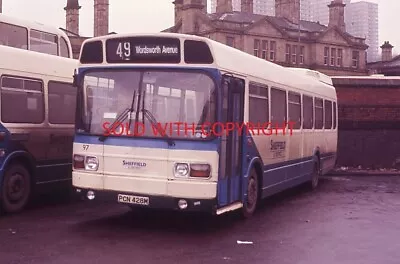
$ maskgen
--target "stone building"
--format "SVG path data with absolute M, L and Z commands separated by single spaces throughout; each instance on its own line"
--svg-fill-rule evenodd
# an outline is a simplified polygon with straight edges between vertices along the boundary
M 325 26 L 315 22 L 300 20 L 300 0 L 275 0 L 275 16 L 266 16 L 253 13 L 253 0 L 241 0 L 241 12 L 232 11 L 232 0 L 217 0 L 216 12 L 212 14 L 206 14 L 203 0 L 175 0 L 175 25 L 163 31 L 166 32 L 183 33 L 204 36 L 283 66 L 308 68 L 322 72 L 329 75 L 366 75 L 366 51 L 368 47 L 365 43 L 365 39 L 352 36 L 346 32 L 344 16 L 345 4 L 340 0 L 333 0 L 329 6 L 329 25 Z
M 374 62 L 370 63 L 367 64 L 367 67 L 370 74 L 382 74 L 386 76 L 400 76 L 400 55 L 393 57 L 392 52 L 393 46 L 388 42 L 390 41 L 385 41 L 383 45 L 380 47 L 382 50 L 382 57 L 381 61 Z
M 78 0 L 67 0 L 67 4 L 65 8 L 66 12 L 66 28 L 62 29 L 68 36 L 71 42 L 73 55 L 76 60 L 79 56 L 81 46 L 84 40 L 90 38 L 81 36 L 79 32 L 79 12 L 80 8 Z M 94 35 L 95 37 L 109 34 L 109 0 L 94 0 Z

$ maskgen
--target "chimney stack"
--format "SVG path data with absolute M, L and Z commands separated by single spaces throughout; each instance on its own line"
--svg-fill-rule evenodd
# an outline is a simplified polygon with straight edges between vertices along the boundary
M 94 37 L 107 35 L 109 32 L 109 0 L 94 0 Z
M 382 50 L 382 61 L 388 61 L 392 60 L 392 50 L 394 46 L 393 46 L 388 42 L 390 41 L 385 41 L 383 45 L 380 47 Z
M 284 18 L 294 24 L 298 25 L 300 22 L 300 0 L 275 0 L 275 16 L 278 17 Z
M 328 5 L 329 11 L 329 22 L 328 27 L 334 27 L 334 26 L 338 27 L 341 31 L 346 32 L 345 21 L 344 16 L 344 12 L 346 4 L 343 3 L 343 0 L 334 0 Z
M 183 0 L 176 0 L 173 2 L 175 9 L 175 25 L 179 24 L 178 23 L 182 18 L 182 14 Z
M 67 6 L 63 9 L 66 10 L 66 30 L 75 34 L 79 35 L 79 9 L 82 7 L 79 4 L 78 0 L 67 0 Z
M 216 13 L 228 13 L 233 11 L 232 0 L 217 0 Z
M 183 3 L 181 12 L 182 24 L 182 28 L 181 33 L 190 34 L 196 34 L 199 28 L 199 23 L 198 25 L 197 19 L 198 15 L 204 11 L 204 1 L 202 0 L 183 0 Z
M 250 13 L 252 14 L 253 12 L 253 0 L 241 0 L 241 12 Z

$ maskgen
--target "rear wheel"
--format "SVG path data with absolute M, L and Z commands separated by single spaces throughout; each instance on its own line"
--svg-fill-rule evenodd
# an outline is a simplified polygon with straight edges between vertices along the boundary
M 31 176 L 29 172 L 23 165 L 16 163 L 10 165 L 6 171 L 3 178 L 1 194 L 1 203 L 3 210 L 7 213 L 15 213 L 19 212 L 24 209 L 29 199 L 31 191 Z
M 318 186 L 320 173 L 319 170 L 319 162 L 314 162 L 313 168 L 312 175 L 311 179 L 309 183 L 309 189 L 311 190 L 315 190 Z
M 257 207 L 258 201 L 260 196 L 259 193 L 258 176 L 254 168 L 253 168 L 250 173 L 250 174 L 247 187 L 247 197 L 242 209 L 242 215 L 244 218 L 248 218 L 252 216 L 254 213 Z

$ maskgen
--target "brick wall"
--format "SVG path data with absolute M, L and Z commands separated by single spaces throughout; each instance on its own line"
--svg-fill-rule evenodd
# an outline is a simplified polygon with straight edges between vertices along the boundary
M 338 101 L 339 134 L 338 153 L 338 166 L 361 166 L 367 168 L 390 168 L 400 166 L 400 77 L 379 77 L 375 78 L 368 77 L 332 78 L 337 91 Z

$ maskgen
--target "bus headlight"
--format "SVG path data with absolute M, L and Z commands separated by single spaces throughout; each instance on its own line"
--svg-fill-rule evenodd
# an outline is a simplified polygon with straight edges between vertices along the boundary
M 185 163 L 176 163 L 174 167 L 174 171 L 175 177 L 187 177 L 189 173 L 189 165 Z
M 97 171 L 98 169 L 99 163 L 97 157 L 90 156 L 86 156 L 85 165 L 85 170 L 93 171 Z

